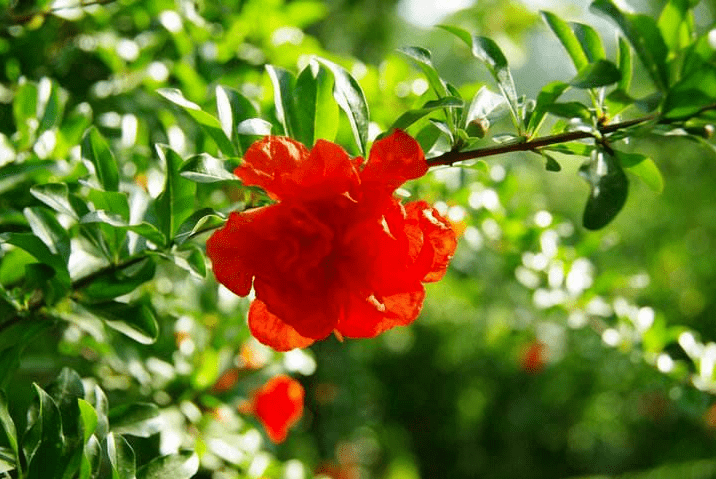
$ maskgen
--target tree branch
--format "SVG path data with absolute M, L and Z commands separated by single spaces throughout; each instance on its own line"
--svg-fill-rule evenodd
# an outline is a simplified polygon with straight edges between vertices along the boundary
M 597 137 L 594 132 L 586 131 L 574 131 L 531 139 L 521 142 L 496 145 L 467 151 L 450 151 L 427 160 L 429 166 L 451 165 L 457 162 L 518 151 L 531 151 L 536 152 L 541 148 L 552 145 L 583 139 Z M 634 126 L 657 120 L 662 120 L 658 115 L 653 114 L 634 119 L 602 126 L 597 130 L 601 136 Z M 692 116 L 696 116 L 707 111 L 716 110 L 716 103 L 705 106 Z

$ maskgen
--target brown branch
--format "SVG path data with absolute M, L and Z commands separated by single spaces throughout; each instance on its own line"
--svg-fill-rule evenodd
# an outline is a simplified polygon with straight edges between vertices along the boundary
M 540 148 L 556 144 L 583 139 L 596 137 L 594 132 L 586 131 L 574 131 L 564 133 L 535 138 L 518 143 L 501 144 L 468 151 L 450 151 L 432 158 L 427 159 L 429 166 L 450 165 L 462 161 L 507 153 L 521 151 L 536 151 Z M 635 119 L 603 126 L 597 130 L 602 135 L 655 120 L 657 117 L 655 114 Z M 712 108 L 716 108 L 715 104 Z
M 518 151 L 531 151 L 536 152 L 541 148 L 560 143 L 590 138 L 594 138 L 634 126 L 657 120 L 657 122 L 669 123 L 695 117 L 708 111 L 716 110 L 716 104 L 710 104 L 703 107 L 687 118 L 679 119 L 665 119 L 656 114 L 649 115 L 634 119 L 602 126 L 597 129 L 598 133 L 587 131 L 577 131 L 569 132 L 530 139 L 522 142 L 497 145 L 466 151 L 450 151 L 427 160 L 430 166 L 451 165 L 457 162 Z

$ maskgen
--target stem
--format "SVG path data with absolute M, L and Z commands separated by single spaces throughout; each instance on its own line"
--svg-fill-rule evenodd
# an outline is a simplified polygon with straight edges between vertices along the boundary
M 514 143 L 491 146 L 467 151 L 450 151 L 427 160 L 430 166 L 447 165 L 451 165 L 457 162 L 484 157 L 519 151 L 535 151 L 543 147 L 555 144 L 589 138 L 595 138 L 595 133 L 587 131 L 574 131 L 559 134 L 540 137 L 519 143 Z M 606 134 L 651 121 L 657 118 L 656 114 L 608 125 L 598 128 L 599 134 Z M 716 108 L 716 104 L 712 107 Z
M 530 151 L 537 152 L 538 149 L 555 144 L 590 138 L 597 138 L 601 135 L 605 135 L 617 131 L 656 120 L 665 123 L 679 121 L 675 119 L 665 119 L 656 114 L 652 114 L 634 119 L 602 126 L 598 128 L 596 132 L 584 131 L 575 131 L 535 138 L 519 143 L 514 143 L 491 146 L 467 151 L 450 151 L 427 160 L 429 166 L 451 165 L 457 162 L 484 157 L 519 151 Z M 688 117 L 696 117 L 702 113 L 716 109 L 716 104 L 706 105 L 697 112 Z

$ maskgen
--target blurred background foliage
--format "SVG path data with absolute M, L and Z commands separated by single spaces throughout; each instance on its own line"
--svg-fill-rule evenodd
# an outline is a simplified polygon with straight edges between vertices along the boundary
M 8 369 L 2 380 L 18 430 L 24 430 L 26 406 L 34 396 L 32 381 L 46 387 L 66 365 L 105 391 L 110 405 L 153 404 L 162 414 L 121 420 L 123 411 L 115 412 L 115 432 L 128 435 L 139 464 L 185 449 L 195 450 L 200 462 L 198 477 L 226 478 L 263 477 L 295 479 L 321 474 L 335 479 L 500 478 L 707 478 L 716 476 L 716 409 L 712 394 L 716 331 L 716 211 L 713 206 L 716 177 L 714 146 L 681 137 L 635 138 L 630 146 L 654 159 L 667 181 L 661 196 L 635 181 L 625 208 L 612 224 L 596 233 L 578 226 L 587 185 L 574 179 L 581 159 L 559 156 L 563 171 L 555 174 L 524 152 L 492 158 L 471 167 L 439 168 L 409 186 L 409 193 L 432 201 L 463 230 L 460 246 L 447 278 L 429 287 L 424 313 L 416 323 L 371 340 L 319 342 L 305 352 L 273 353 L 250 339 L 244 322 L 248 302 L 218 288 L 188 247 L 167 260 L 157 259 L 154 277 L 130 294 L 152 304 L 159 328 L 153 345 L 136 344 L 80 309 L 59 305 L 59 320 L 26 343 L 17 369 Z M 430 49 L 437 69 L 469 99 L 490 78 L 447 33 L 430 27 L 437 23 L 456 25 L 496 40 L 509 58 L 519 90 L 533 97 L 546 82 L 574 75 L 564 52 L 540 19 L 536 8 L 550 8 L 565 18 L 595 25 L 614 52 L 613 25 L 587 12 L 587 2 L 444 1 L 454 9 L 441 13 L 434 2 L 359 0 L 238 0 L 221 2 L 180 0 L 122 0 L 89 2 L 81 9 L 74 0 L 0 0 L 0 169 L 0 232 L 24 232 L 30 230 L 22 208 L 42 205 L 28 190 L 34 184 L 77 181 L 92 170 L 78 160 L 84 129 L 95 124 L 111 146 L 126 191 L 157 196 L 165 176 L 153 144 L 167 144 L 183 158 L 199 152 L 218 154 L 217 147 L 187 114 L 156 93 L 159 88 L 178 88 L 188 100 L 215 114 L 215 86 L 235 88 L 275 123 L 271 83 L 263 67 L 268 63 L 296 72 L 315 54 L 339 63 L 358 79 L 368 100 L 375 133 L 384 130 L 404 111 L 424 103 L 428 83 L 394 48 L 414 44 Z M 307 408 L 301 423 L 280 447 L 266 442 L 255 420 L 241 413 L 240 404 L 268 377 L 283 371 L 299 376 L 307 389 Z M 206 206 L 222 212 L 256 202 L 256 194 L 230 183 L 196 185 L 193 211 Z M 0 281 L 6 288 L 23 280 L 24 267 L 33 261 L 23 250 L 3 247 Z M 703 30 L 713 24 L 716 2 L 701 1 L 695 18 Z M 632 6 L 657 17 L 666 1 L 632 2 Z M 350 127 L 341 118 L 337 142 L 353 150 Z M 40 167 L 15 173 L 9 166 L 30 159 Z M 96 258 L 80 258 L 72 266 L 77 272 L 99 263 Z M 227 371 L 239 371 L 232 381 L 216 382 Z

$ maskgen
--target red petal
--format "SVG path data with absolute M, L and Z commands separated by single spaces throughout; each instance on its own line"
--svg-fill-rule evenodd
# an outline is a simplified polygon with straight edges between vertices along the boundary
M 440 215 L 438 211 L 423 201 L 416 201 L 405 205 L 407 215 L 409 219 L 416 219 L 423 234 L 424 239 L 422 249 L 416 261 L 416 269 L 423 275 L 422 282 L 434 282 L 440 280 L 444 275 L 457 247 L 457 237 L 451 223 Z
M 252 240 L 242 233 L 246 226 L 259 219 L 266 209 L 262 207 L 240 213 L 231 213 L 224 227 L 214 232 L 207 242 L 206 248 L 207 256 L 211 259 L 215 276 L 217 281 L 239 296 L 246 296 L 250 291 L 254 272 L 248 263 L 247 243 Z
M 244 156 L 244 163 L 234 170 L 234 174 L 240 178 L 245 185 L 252 185 L 262 187 L 273 199 L 279 199 L 291 194 L 295 186 L 288 179 L 295 171 L 308 157 L 309 153 L 305 146 L 291 138 L 279 136 L 268 136 L 250 146 Z
M 372 146 L 367 164 L 361 174 L 361 180 L 373 188 L 380 185 L 380 189 L 385 189 L 391 192 L 408 180 L 423 176 L 428 170 L 428 165 L 421 147 L 411 136 L 400 130 L 395 130 L 392 134 L 375 142 Z
M 408 325 L 418 317 L 426 294 L 422 285 L 417 290 L 410 292 L 397 294 L 385 297 L 380 301 L 373 297 L 362 299 L 357 296 L 352 296 L 346 307 L 337 327 L 338 332 L 347 337 L 358 338 L 367 338 L 374 337 L 394 327 Z
M 305 392 L 302 385 L 297 381 L 285 375 L 278 375 L 271 379 L 252 395 L 253 410 L 256 415 L 263 425 L 270 439 L 275 443 L 279 443 L 285 440 L 289 428 L 299 421 L 303 413 Z
M 295 197 L 306 200 L 346 194 L 350 196 L 355 196 L 360 180 L 355 166 L 343 148 L 333 143 L 319 139 L 310 152 L 308 160 L 297 170 L 292 179 L 296 185 Z
M 262 301 L 255 299 L 250 306 L 248 319 L 249 327 L 253 336 L 261 343 L 271 347 L 277 351 L 288 351 L 295 348 L 302 348 L 310 346 L 314 341 L 313 339 L 304 337 L 299 334 L 290 326 L 269 311 L 266 306 Z

